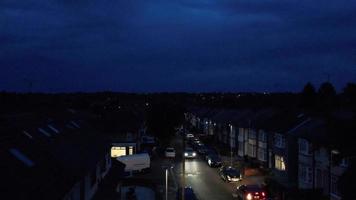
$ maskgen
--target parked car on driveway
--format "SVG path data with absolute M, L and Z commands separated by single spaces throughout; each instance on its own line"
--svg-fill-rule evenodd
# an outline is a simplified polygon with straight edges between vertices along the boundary
M 242 185 L 238 187 L 237 187 L 235 191 L 233 191 L 233 197 L 238 199 L 239 200 L 267 200 L 267 197 L 266 190 L 262 187 L 258 185 Z
M 195 158 L 197 155 L 195 151 L 191 148 L 190 149 L 189 147 L 185 149 L 184 153 L 184 157 L 187 158 Z
M 170 158 L 175 158 L 176 154 L 175 151 L 175 149 L 171 147 L 169 147 L 165 149 L 165 157 Z
M 242 178 L 242 176 L 239 170 L 230 166 L 224 166 L 219 169 L 219 174 L 221 178 L 225 181 L 230 182 L 236 182 L 241 180 Z
M 222 161 L 219 155 L 215 154 L 208 154 L 206 158 L 207 162 L 210 167 L 220 167 L 222 165 Z

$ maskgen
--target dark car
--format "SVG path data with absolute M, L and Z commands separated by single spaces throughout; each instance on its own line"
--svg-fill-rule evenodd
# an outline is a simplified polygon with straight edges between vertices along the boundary
M 202 144 L 203 145 L 199 145 L 197 148 L 198 153 L 204 155 L 202 154 L 206 154 L 207 150 L 208 150 L 206 146 Z
M 198 200 L 198 199 L 195 194 L 192 188 L 193 187 L 185 187 L 184 190 L 184 199 L 187 200 Z M 182 191 L 180 187 L 177 192 L 177 200 L 180 200 L 181 199 Z
M 239 170 L 230 166 L 224 166 L 219 169 L 219 174 L 221 178 L 225 181 L 230 182 L 236 182 L 241 180 L 242 178 L 242 176 Z
M 213 148 L 208 146 L 207 149 L 205 156 L 206 157 L 204 157 L 206 161 L 208 160 L 209 156 L 215 155 L 218 156 L 219 155 L 217 151 Z
M 239 200 L 267 200 L 267 196 L 265 188 L 261 186 L 257 185 L 242 185 L 238 187 L 237 187 L 235 191 L 233 193 L 233 197 L 238 199 Z
M 206 157 L 207 162 L 210 167 L 220 167 L 222 165 L 222 161 L 219 155 L 215 154 L 208 154 Z

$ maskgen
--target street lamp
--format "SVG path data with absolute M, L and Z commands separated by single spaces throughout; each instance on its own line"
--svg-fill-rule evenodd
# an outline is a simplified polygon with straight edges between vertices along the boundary
M 169 166 L 171 167 L 166 167 L 165 170 L 165 188 L 166 190 L 165 199 L 168 200 L 168 172 L 169 174 L 168 170 L 173 168 L 173 166 Z
M 233 143 L 232 138 L 232 132 L 233 128 L 231 124 L 229 124 L 230 130 L 230 166 L 232 166 L 233 153 L 232 144 Z

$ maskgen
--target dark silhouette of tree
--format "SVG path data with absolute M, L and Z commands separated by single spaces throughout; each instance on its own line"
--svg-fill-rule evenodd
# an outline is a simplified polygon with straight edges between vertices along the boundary
M 307 109 L 307 110 L 311 110 L 311 109 L 315 108 L 317 94 L 316 93 L 315 87 L 309 82 L 304 86 L 302 93 L 301 94 L 301 107 Z
M 354 83 L 348 83 L 344 89 L 343 90 L 344 103 L 349 107 L 356 111 L 356 84 Z
M 325 111 L 327 112 L 334 108 L 336 104 L 336 91 L 333 85 L 329 82 L 325 82 L 323 83 L 322 83 L 318 91 L 318 98 L 319 108 L 321 111 Z
M 167 102 L 161 102 L 157 103 L 153 103 L 148 111 L 147 116 L 147 124 L 148 132 L 153 135 L 157 137 L 162 143 L 168 142 L 174 134 L 176 127 L 184 122 L 184 110 L 180 105 Z

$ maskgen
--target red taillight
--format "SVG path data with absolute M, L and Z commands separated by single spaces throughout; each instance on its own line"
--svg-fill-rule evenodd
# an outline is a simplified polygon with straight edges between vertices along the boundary
M 262 192 L 262 196 L 265 197 L 265 192 Z

